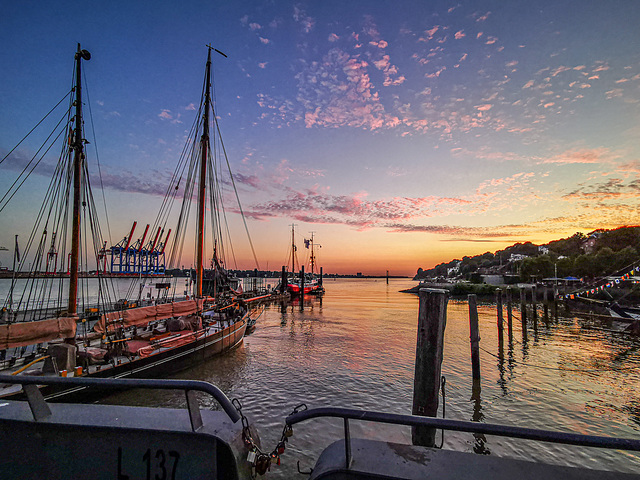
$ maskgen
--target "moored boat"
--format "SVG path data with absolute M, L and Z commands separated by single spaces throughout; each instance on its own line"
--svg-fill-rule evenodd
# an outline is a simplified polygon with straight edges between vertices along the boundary
M 206 200 L 211 199 L 210 211 L 217 212 L 222 207 L 213 203 L 217 193 L 214 180 L 209 133 L 211 121 L 216 122 L 211 96 L 211 53 L 217 50 L 209 45 L 205 74 L 205 86 L 196 123 L 202 135 L 194 140 L 188 158 L 187 181 L 192 183 L 184 188 L 182 212 L 191 201 L 191 193 L 197 188 L 198 205 L 195 266 L 196 273 L 194 298 L 172 298 L 160 303 L 130 308 L 122 303 L 116 310 L 109 311 L 107 298 L 112 288 L 98 267 L 98 305 L 88 308 L 78 294 L 86 289 L 80 285 L 82 261 L 86 264 L 89 253 L 80 249 L 87 240 L 82 238 L 88 228 L 93 234 L 93 252 L 100 252 L 103 243 L 95 217 L 84 213 L 85 208 L 94 207 L 85 159 L 82 113 L 82 62 L 91 59 L 90 54 L 79 46 L 75 57 L 76 79 L 70 103 L 68 135 L 50 191 L 44 210 L 54 213 L 40 218 L 33 232 L 44 231 L 32 263 L 35 272 L 28 275 L 27 284 L 19 299 L 14 293 L 14 281 L 3 309 L 3 322 L 0 326 L 0 375 L 67 376 L 103 378 L 150 377 L 171 373 L 233 348 L 242 342 L 249 317 L 246 307 L 232 296 L 233 285 L 218 282 L 212 292 L 203 292 L 205 244 L 204 237 Z M 48 231 L 70 232 L 68 297 L 60 298 L 65 286 L 60 280 L 57 302 L 52 299 L 53 280 L 37 273 L 46 258 L 48 272 L 49 262 L 67 258 L 67 235 L 53 233 L 48 255 L 44 247 Z M 85 387 L 68 388 L 49 384 L 42 391 L 50 399 L 82 393 Z M 181 215 L 172 255 L 173 262 L 178 262 L 185 234 L 188 215 Z M 21 385 L 3 384 L 0 388 L 0 397 L 9 397 L 21 393 Z M 169 191 L 173 196 L 182 175 L 174 175 Z M 221 245 L 214 239 L 214 265 L 222 265 L 217 253 Z M 211 230 L 218 233 L 222 228 L 214 225 Z M 15 256 L 20 261 L 17 239 Z M 28 254 L 27 248 L 22 259 L 23 265 Z M 62 186 L 55 184 L 56 180 L 64 182 Z

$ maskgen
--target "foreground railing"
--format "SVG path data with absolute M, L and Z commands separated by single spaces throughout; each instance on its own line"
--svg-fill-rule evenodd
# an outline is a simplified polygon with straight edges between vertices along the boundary
M 186 397 L 186 401 L 193 431 L 199 430 L 203 424 L 198 402 L 194 392 L 200 392 L 210 394 L 219 404 L 234 424 L 241 419 L 240 415 L 227 396 L 217 387 L 207 382 L 190 380 L 135 379 L 110 379 L 63 377 L 35 377 L 0 375 L 0 383 L 15 384 L 21 384 L 35 421 L 43 420 L 51 415 L 51 411 L 43 396 L 39 390 L 37 385 L 47 385 L 92 388 L 107 390 L 118 390 L 139 388 L 150 389 L 184 390 Z
M 344 408 L 326 407 L 299 411 L 286 417 L 286 424 L 291 426 L 307 420 L 324 417 L 342 418 L 344 423 L 346 470 L 351 466 L 351 442 L 349 424 L 349 420 L 367 421 L 416 427 L 426 427 L 452 431 L 460 431 L 548 442 L 601 448 L 640 451 L 640 440 L 586 435 L 562 432 L 502 425 L 453 420 L 438 418 L 368 411 Z

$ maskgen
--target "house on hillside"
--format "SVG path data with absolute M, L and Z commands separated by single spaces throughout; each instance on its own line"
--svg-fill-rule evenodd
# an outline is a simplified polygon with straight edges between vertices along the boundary
M 594 252 L 598 239 L 600 236 L 600 232 L 595 232 L 593 233 L 587 237 L 583 243 L 583 249 L 586 254 L 591 254 Z
M 523 260 L 526 258 L 530 258 L 529 257 L 528 255 L 512 253 L 509 258 L 509 262 L 515 262 Z

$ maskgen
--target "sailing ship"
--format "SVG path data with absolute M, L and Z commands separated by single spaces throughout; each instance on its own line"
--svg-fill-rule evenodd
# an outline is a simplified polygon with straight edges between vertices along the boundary
M 214 51 L 226 56 L 209 45 L 201 104 L 194 125 L 199 136 L 192 136 L 191 149 L 185 147 L 187 171 L 179 225 L 175 236 L 172 260 L 178 259 L 187 230 L 187 211 L 197 190 L 197 211 L 194 298 L 177 298 L 172 301 L 133 308 L 121 304 L 117 310 L 108 311 L 109 279 L 97 270 L 99 306 L 82 309 L 79 284 L 88 275 L 80 275 L 81 262 L 87 262 L 88 253 L 80 249 L 88 242 L 87 231 L 93 235 L 93 253 L 99 254 L 103 243 L 94 213 L 87 213 L 88 207 L 94 207 L 85 157 L 82 112 L 82 63 L 92 57 L 78 45 L 75 60 L 75 84 L 69 94 L 68 133 L 52 185 L 47 193 L 48 207 L 44 207 L 35 231 L 43 232 L 32 264 L 35 273 L 28 274 L 27 285 L 14 308 L 14 281 L 2 312 L 4 321 L 0 321 L 0 373 L 13 375 L 94 377 L 101 378 L 152 377 L 174 372 L 238 346 L 243 340 L 248 318 L 246 305 L 229 295 L 222 276 L 218 278 L 212 291 L 203 294 L 205 245 L 204 241 L 206 200 L 211 200 L 210 211 L 220 219 L 219 205 L 213 203 L 220 193 L 213 184 L 217 178 L 210 141 L 210 123 L 217 125 L 212 103 L 211 55 Z M 52 232 L 51 247 L 62 260 L 67 258 L 66 232 L 70 232 L 68 296 L 64 307 L 52 306 L 51 292 L 54 288 L 63 293 L 63 282 L 41 274 L 46 251 L 47 231 Z M 50 385 L 41 389 L 46 396 L 55 399 L 83 393 L 84 387 L 69 388 Z M 0 398 L 20 394 L 22 386 L 3 384 L 0 388 Z M 176 198 L 182 173 L 177 173 L 167 191 Z M 215 250 L 213 263 L 219 267 L 221 244 L 214 240 Z M 209 231 L 220 232 L 223 228 L 215 224 Z M 165 209 L 159 216 L 168 217 Z M 28 255 L 24 252 L 21 266 Z M 33 232 L 29 244 L 36 238 Z M 55 180 L 63 180 L 60 187 Z M 214 127 L 214 135 L 220 131 Z
M 304 267 L 301 268 L 299 275 L 295 274 L 297 261 L 296 257 L 297 247 L 295 241 L 295 224 L 292 224 L 291 263 L 291 274 L 288 278 L 286 289 L 290 295 L 295 296 L 310 294 L 318 295 L 324 293 L 324 289 L 322 283 L 322 277 L 317 276 L 315 272 L 316 262 L 314 250 L 317 245 L 314 243 L 314 233 L 311 234 L 311 240 L 304 239 L 305 247 L 310 249 L 310 259 L 311 272 L 304 273 Z

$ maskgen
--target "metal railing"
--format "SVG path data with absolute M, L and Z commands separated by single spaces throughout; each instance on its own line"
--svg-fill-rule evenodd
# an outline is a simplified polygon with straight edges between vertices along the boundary
M 199 430 L 203 425 L 198 402 L 195 395 L 197 391 L 209 394 L 219 403 L 223 410 L 235 424 L 242 417 L 227 396 L 217 387 L 207 382 L 191 380 L 135 379 L 111 379 L 63 377 L 37 377 L 0 375 L 0 383 L 15 384 L 21 384 L 35 420 L 40 421 L 50 416 L 51 412 L 37 385 L 47 385 L 69 387 L 79 387 L 112 390 L 135 389 L 133 388 L 151 389 L 184 390 L 189 414 L 193 431 Z
M 453 431 L 460 431 L 556 443 L 601 448 L 640 451 L 640 440 L 586 435 L 563 432 L 511 426 L 462 421 L 438 418 L 367 411 L 346 408 L 326 407 L 299 411 L 286 417 L 286 424 L 291 426 L 307 420 L 324 417 L 342 418 L 344 422 L 346 467 L 348 470 L 351 463 L 351 441 L 349 427 L 349 420 L 355 420 L 376 422 L 416 427 L 420 426 Z

